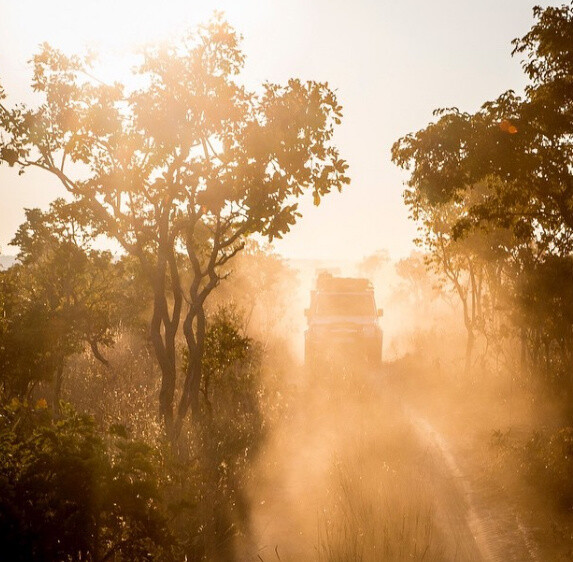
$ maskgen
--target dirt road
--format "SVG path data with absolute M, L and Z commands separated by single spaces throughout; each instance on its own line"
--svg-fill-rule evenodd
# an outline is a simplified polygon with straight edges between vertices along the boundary
M 487 479 L 475 456 L 467 456 L 463 445 L 440 432 L 427 412 L 421 412 L 384 372 L 344 368 L 304 374 L 290 398 L 293 406 L 281 426 L 276 428 L 260 459 L 258 476 L 253 483 L 251 498 L 253 506 L 253 542 L 249 560 L 358 560 L 375 562 L 388 560 L 477 561 L 542 561 L 529 531 L 503 490 Z
M 479 473 L 479 467 L 462 470 L 463 461 L 459 461 L 453 447 L 444 436 L 437 431 L 428 420 L 421 416 L 414 410 L 406 406 L 406 417 L 415 429 L 421 445 L 427 448 L 429 473 L 442 523 L 450 538 L 449 550 L 451 555 L 448 559 L 455 560 L 482 560 L 486 562 L 531 561 L 540 561 L 537 547 L 523 524 L 519 515 L 507 500 L 503 491 L 499 489 L 491 482 L 485 482 Z

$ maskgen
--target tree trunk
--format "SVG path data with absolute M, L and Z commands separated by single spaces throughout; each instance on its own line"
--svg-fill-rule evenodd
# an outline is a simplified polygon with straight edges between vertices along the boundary
M 467 335 L 465 355 L 465 364 L 464 371 L 466 375 L 470 373 L 471 369 L 471 363 L 473 351 L 475 340 L 475 336 L 472 328 L 467 326 Z
M 174 397 L 176 378 L 176 373 L 175 368 L 170 368 L 162 371 L 161 385 L 159 397 L 159 414 L 160 418 L 163 423 L 166 433 L 169 438 L 173 437 L 174 417 Z
M 174 413 L 174 402 L 177 368 L 175 342 L 180 320 L 183 299 L 178 268 L 173 244 L 169 242 L 169 234 L 167 228 L 169 216 L 163 215 L 161 221 L 162 225 L 157 264 L 151 266 L 144 254 L 140 252 L 138 256 L 144 272 L 153 290 L 153 313 L 150 325 L 150 337 L 161 372 L 161 385 L 159 399 L 159 419 L 163 424 L 168 438 L 173 439 Z M 169 282 L 173 300 L 170 308 L 167 298 Z
M 165 296 L 161 293 L 157 293 L 154 299 L 154 311 L 150 328 L 150 337 L 161 372 L 161 385 L 159 397 L 159 416 L 164 425 L 167 436 L 172 438 L 174 416 L 173 411 L 176 380 L 176 350 L 175 345 L 176 329 L 166 316 L 166 307 Z
M 63 379 L 64 361 L 62 357 L 58 361 L 53 384 L 52 407 L 52 411 L 54 416 L 58 416 L 60 412 L 61 388 L 62 390 Z
M 98 342 L 90 338 L 89 343 L 90 347 L 95 358 L 102 363 L 105 367 L 109 368 L 110 364 L 108 360 L 102 355 L 98 345 Z
M 200 409 L 199 398 L 202 373 L 202 366 L 204 351 L 204 346 L 206 327 L 206 321 L 205 312 L 201 304 L 195 310 L 191 309 L 188 314 L 183 324 L 183 332 L 186 339 L 189 359 L 182 394 L 179 404 L 177 419 L 175 426 L 175 438 L 179 437 L 183 422 L 189 410 L 191 410 L 192 420 L 197 421 L 200 414 Z
M 174 412 L 174 400 L 176 381 L 175 333 L 165 333 L 165 343 L 160 334 L 152 334 L 152 341 L 154 345 L 155 352 L 161 371 L 161 384 L 159 396 L 159 416 L 164 425 L 165 430 L 168 437 L 172 437 L 173 432 Z

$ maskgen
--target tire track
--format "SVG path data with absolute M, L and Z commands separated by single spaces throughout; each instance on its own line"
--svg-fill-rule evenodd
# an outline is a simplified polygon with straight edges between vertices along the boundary
M 442 480 L 436 487 L 445 525 L 455 544 L 455 559 L 463 561 L 470 560 L 481 560 L 485 562 L 531 561 L 536 562 L 541 560 L 536 545 L 518 516 L 500 496 L 500 492 L 482 478 L 478 485 L 473 484 L 469 476 L 462 470 L 453 453 L 450 444 L 428 421 L 411 408 L 405 408 L 405 413 L 421 442 L 426 443 L 433 462 L 438 466 L 442 466 Z M 469 532 L 464 532 L 463 528 L 456 528 L 459 524 Z

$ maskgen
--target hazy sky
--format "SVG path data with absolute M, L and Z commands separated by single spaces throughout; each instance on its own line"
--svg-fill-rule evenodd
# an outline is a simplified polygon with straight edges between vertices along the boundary
M 265 80 L 284 82 L 291 76 L 327 81 L 337 91 L 345 116 L 336 138 L 343 156 L 349 161 L 352 183 L 342 194 L 328 195 L 316 209 L 307 198 L 301 205 L 303 219 L 275 248 L 289 258 L 357 259 L 385 247 L 397 258 L 410 252 L 416 228 L 408 219 L 401 195 L 405 175 L 390 163 L 390 145 L 401 136 L 425 126 L 431 119 L 434 108 L 455 106 L 471 112 L 506 89 L 521 90 L 526 82 L 518 60 L 510 58 L 512 38 L 523 35 L 532 25 L 532 6 L 557 3 L 525 0 L 191 0 L 0 0 L 0 80 L 13 101 L 29 97 L 30 73 L 28 62 L 40 42 L 47 41 L 68 51 L 78 51 L 87 46 L 99 49 L 108 57 L 128 51 L 136 43 L 163 39 L 207 19 L 215 8 L 225 11 L 230 22 L 243 34 L 247 82 L 254 85 Z M 19 178 L 13 170 L 0 166 L 0 251 L 10 254 L 16 251 L 7 245 L 24 216 L 24 207 L 46 207 L 53 198 L 64 193 L 54 180 L 37 172 Z

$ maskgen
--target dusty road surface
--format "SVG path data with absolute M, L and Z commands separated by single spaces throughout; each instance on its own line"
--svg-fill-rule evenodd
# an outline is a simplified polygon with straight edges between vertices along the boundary
M 495 483 L 484 481 L 479 466 L 474 466 L 469 470 L 463 470 L 463 460 L 458 460 L 456 452 L 446 438 L 435 429 L 430 422 L 411 409 L 407 408 L 407 419 L 415 428 L 421 446 L 426 448 L 428 456 L 428 476 L 439 512 L 443 528 L 447 530 L 451 538 L 450 552 L 455 560 L 481 560 L 491 562 L 540 560 L 537 547 L 529 533 L 521 521 L 520 515 L 507 499 L 503 490 L 496 487 Z
M 463 445 L 437 429 L 427 412 L 421 412 L 401 389 L 394 370 L 392 379 L 387 369 L 373 370 L 348 366 L 330 367 L 303 373 L 293 381 L 293 393 L 286 398 L 292 402 L 288 415 L 274 432 L 268 446 L 260 456 L 258 474 L 252 484 L 253 538 L 247 558 L 264 562 L 272 560 L 376 561 L 391 560 L 478 561 L 514 561 L 543 560 L 528 528 L 517 509 L 494 482 L 489 480 L 474 456 L 467 455 Z

